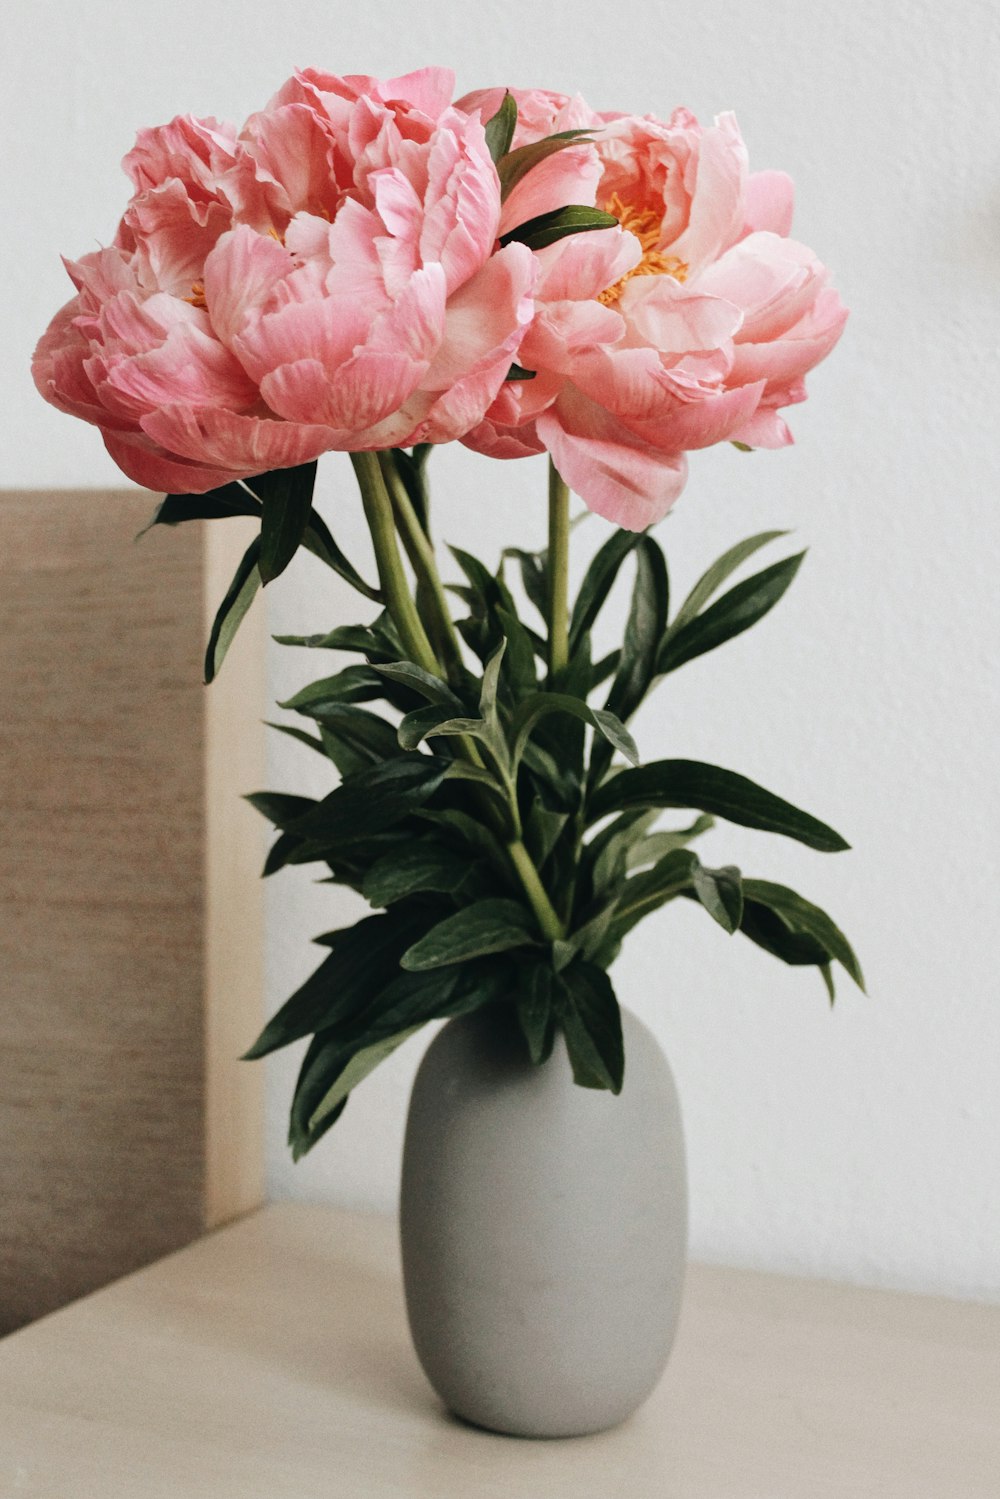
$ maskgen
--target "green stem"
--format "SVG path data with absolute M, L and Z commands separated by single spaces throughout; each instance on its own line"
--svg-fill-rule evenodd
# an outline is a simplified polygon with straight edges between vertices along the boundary
M 559 940 L 565 936 L 565 928 L 552 905 L 535 866 L 523 842 L 518 838 L 507 845 L 508 854 L 529 900 L 543 935 L 550 941 Z
M 378 458 L 373 452 L 350 454 L 358 480 L 366 516 L 372 536 L 379 576 L 388 610 L 410 659 L 442 679 L 444 675 L 415 606 L 399 554 L 392 503 Z M 509 841 L 502 835 L 512 865 L 543 934 L 551 941 L 563 937 L 565 929 L 554 909 L 520 835 Z M 462 735 L 457 744 L 463 758 L 482 767 L 483 761 L 474 742 Z M 509 787 L 508 797 L 514 827 L 520 829 L 515 789 Z M 446 599 L 442 590 L 435 597 L 451 626 Z
M 422 526 L 390 452 L 384 450 L 378 456 L 384 480 L 392 502 L 396 523 L 408 557 L 433 611 L 432 631 L 437 637 L 450 678 L 456 679 L 462 668 L 461 648 L 437 565 L 433 546 Z
M 569 534 L 569 490 L 550 458 L 549 469 L 549 537 L 548 541 L 549 627 L 548 653 L 550 682 L 556 682 L 568 663 L 568 556 Z
M 373 541 L 379 576 L 389 614 L 396 626 L 409 658 L 429 672 L 441 675 L 440 667 L 412 598 L 398 549 L 392 506 L 376 453 L 362 452 L 350 454 L 358 480 L 365 512 Z

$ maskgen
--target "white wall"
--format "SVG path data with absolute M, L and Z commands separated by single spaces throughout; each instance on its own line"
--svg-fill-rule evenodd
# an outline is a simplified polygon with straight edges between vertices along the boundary
M 718 831 L 708 852 L 798 887 L 830 908 L 856 941 L 869 973 L 871 999 L 847 988 L 831 1014 L 818 981 L 781 966 L 685 907 L 642 926 L 615 973 L 621 995 L 657 1030 L 679 1076 L 691 1149 L 694 1253 L 708 1258 L 971 1295 L 1000 1295 L 1000 995 L 997 944 L 997 475 L 1000 16 L 989 0 L 948 8 L 916 0 L 817 7 L 781 0 L 659 8 L 648 3 L 389 3 L 370 9 L 338 3 L 74 4 L 67 0 L 16 11 L 7 21 L 7 75 L 1 95 L 5 149 L 3 484 L 103 484 L 116 477 L 93 432 L 43 406 L 25 375 L 32 342 L 68 291 L 56 252 L 80 253 L 110 234 L 126 190 L 116 166 L 137 127 L 185 110 L 242 118 L 298 64 L 388 74 L 432 60 L 453 63 L 463 88 L 490 81 L 582 91 L 597 105 L 663 113 L 682 101 L 704 117 L 735 107 L 756 166 L 784 166 L 799 181 L 798 233 L 832 265 L 853 317 L 840 350 L 811 380 L 812 400 L 792 413 L 797 448 L 743 457 L 728 449 L 695 457 L 689 489 L 662 531 L 678 590 L 726 545 L 758 528 L 790 525 L 812 553 L 787 601 L 753 633 L 671 678 L 636 726 L 643 755 L 699 756 L 741 770 L 826 818 L 850 837 L 857 851 L 831 859 L 762 835 Z M 294 1059 L 274 1063 L 270 1096 L 271 1191 L 388 1206 L 395 1198 L 405 1098 L 420 1042 L 411 1043 L 360 1091 L 331 1137 L 297 1169 L 286 1160 L 282 1138 Z M 493 555 L 506 540 L 542 540 L 544 471 L 537 462 L 498 465 L 457 450 L 435 456 L 439 533 Z M 348 901 L 299 872 L 282 874 L 269 888 L 269 990 L 276 1005 L 315 964 L 308 937 L 352 918 Z M 270 600 L 275 631 L 327 627 L 354 608 L 304 557 Z M 364 541 L 344 459 L 324 461 L 322 489 L 342 542 L 362 554 Z M 272 746 L 272 786 L 321 790 L 312 756 L 285 740 Z M 314 658 L 275 649 L 271 680 L 278 697 L 319 671 Z M 578 535 L 584 553 L 607 533 L 594 519 Z

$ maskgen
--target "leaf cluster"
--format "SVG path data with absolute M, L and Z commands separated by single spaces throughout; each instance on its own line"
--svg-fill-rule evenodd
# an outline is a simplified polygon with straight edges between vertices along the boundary
M 269 1023 L 247 1056 L 257 1057 L 310 1036 L 291 1111 L 290 1144 L 296 1157 L 307 1152 L 338 1118 L 353 1087 L 424 1023 L 494 1004 L 505 1004 L 534 1062 L 544 1062 L 561 1030 L 578 1084 L 619 1091 L 624 1071 L 619 1010 L 608 970 L 637 922 L 676 898 L 695 902 L 728 934 L 740 934 L 785 963 L 818 968 L 832 994 L 834 962 L 862 984 L 857 958 L 827 913 L 786 887 L 702 862 L 691 845 L 719 819 L 789 837 L 822 852 L 848 847 L 831 827 L 732 770 L 689 760 L 663 759 L 642 765 L 628 723 L 658 680 L 742 632 L 767 614 L 788 587 L 802 560 L 794 555 L 726 588 L 734 571 L 782 532 L 763 533 L 735 547 L 708 570 L 671 616 L 667 562 L 652 536 L 615 532 L 594 557 L 571 610 L 569 666 L 554 679 L 547 670 L 544 632 L 547 556 L 512 548 L 495 571 L 462 549 L 451 552 L 463 578 L 451 588 L 462 607 L 456 625 L 468 651 L 461 679 L 446 682 L 406 659 L 388 615 L 314 636 L 279 637 L 284 643 L 350 658 L 281 704 L 302 722 L 273 725 L 330 761 L 340 780 L 322 800 L 260 792 L 249 799 L 277 830 L 264 873 L 297 863 L 325 865 L 325 878 L 361 893 L 375 914 L 319 940 L 330 952 Z M 592 660 L 592 630 L 624 566 L 634 575 L 623 643 L 610 657 Z M 510 856 L 513 844 L 521 843 L 560 920 L 564 934 L 554 941 L 542 933 Z M 659 825 L 669 811 L 685 813 L 673 827 Z

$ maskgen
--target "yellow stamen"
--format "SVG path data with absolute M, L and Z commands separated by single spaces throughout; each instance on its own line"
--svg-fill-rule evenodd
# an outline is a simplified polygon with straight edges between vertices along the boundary
M 613 306 L 619 299 L 625 286 L 633 277 L 642 275 L 665 274 L 682 284 L 688 275 L 689 265 L 678 257 L 669 255 L 658 248 L 662 230 L 661 218 L 651 209 L 639 209 L 623 202 L 616 192 L 605 205 L 606 211 L 617 218 L 622 229 L 632 233 L 638 239 L 643 252 L 641 261 L 617 281 L 599 294 L 598 300 L 607 306 Z
M 193 282 L 191 290 L 191 295 L 184 300 L 194 307 L 204 309 L 207 305 L 205 297 L 205 289 L 204 284 L 201 280 Z

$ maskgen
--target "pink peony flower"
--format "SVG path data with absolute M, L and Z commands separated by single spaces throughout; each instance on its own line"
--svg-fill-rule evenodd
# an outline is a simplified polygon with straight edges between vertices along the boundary
M 32 370 L 39 390 L 53 404 L 99 426 L 111 456 L 131 478 L 152 488 L 198 493 L 231 480 L 308 461 L 330 448 L 351 451 L 454 438 L 479 423 L 498 393 L 532 315 L 537 263 L 525 245 L 495 246 L 501 227 L 500 189 L 479 117 L 451 107 L 452 74 L 430 68 L 389 82 L 308 72 L 297 73 L 241 132 L 212 120 L 179 119 L 142 133 L 124 163 L 135 188 L 112 246 L 66 264 L 77 294 L 56 316 L 37 348 Z
M 745 148 L 733 115 L 703 129 L 689 112 L 678 109 L 667 124 L 651 118 L 595 114 L 561 95 L 519 94 L 521 143 L 579 123 L 591 126 L 600 172 L 594 193 L 585 197 L 592 170 L 581 147 L 550 158 L 556 200 L 595 204 L 617 216 L 620 228 L 569 236 L 536 252 L 541 265 L 536 316 L 517 357 L 536 379 L 503 386 L 482 424 L 462 440 L 480 451 L 507 458 L 548 449 L 565 480 L 593 510 L 630 529 L 641 529 L 662 517 L 684 487 L 687 452 L 725 440 L 777 448 L 793 439 L 778 409 L 805 398 L 804 376 L 836 344 L 847 314 L 815 254 L 788 236 L 792 210 L 792 181 L 780 172 L 748 174 Z M 488 90 L 460 101 L 488 117 L 503 95 Z M 565 197 L 568 170 L 576 169 L 576 196 Z

